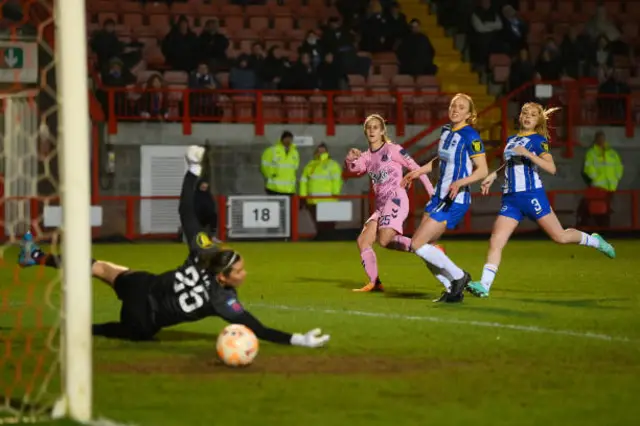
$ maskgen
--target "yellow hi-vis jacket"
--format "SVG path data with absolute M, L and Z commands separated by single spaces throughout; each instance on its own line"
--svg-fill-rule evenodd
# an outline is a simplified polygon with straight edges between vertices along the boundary
M 340 195 L 343 183 L 342 176 L 342 169 L 338 163 L 330 158 L 328 153 L 322 153 L 319 158 L 311 160 L 306 166 L 303 171 L 300 181 L 299 196 L 321 196 Z M 308 204 L 314 204 L 325 201 L 336 201 L 336 199 L 326 198 L 314 199 L 310 198 L 306 200 Z
M 292 143 L 287 151 L 281 141 L 278 142 L 264 151 L 261 160 L 261 171 L 266 181 L 266 188 L 272 191 L 285 194 L 294 194 L 296 191 L 296 177 L 300 162 L 298 150 Z
M 609 191 L 615 191 L 623 174 L 623 165 L 617 152 L 606 144 L 603 149 L 597 145 L 593 145 L 586 153 L 584 168 L 584 172 L 591 180 L 591 186 L 603 189 Z

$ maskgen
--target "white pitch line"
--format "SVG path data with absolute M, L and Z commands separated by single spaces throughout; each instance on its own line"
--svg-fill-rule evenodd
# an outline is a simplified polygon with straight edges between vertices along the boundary
M 319 313 L 334 315 L 343 315 L 368 317 L 401 320 L 431 322 L 436 323 L 464 325 L 489 328 L 505 329 L 535 333 L 568 336 L 597 340 L 621 342 L 637 342 L 625 336 L 615 336 L 591 332 L 583 332 L 571 330 L 553 329 L 534 326 L 501 323 L 495 322 L 464 320 L 431 316 L 410 315 L 406 315 L 378 312 L 372 312 L 344 309 L 346 310 L 317 308 L 310 306 L 298 306 L 278 305 L 258 303 L 252 303 L 248 306 L 285 311 L 301 311 Z

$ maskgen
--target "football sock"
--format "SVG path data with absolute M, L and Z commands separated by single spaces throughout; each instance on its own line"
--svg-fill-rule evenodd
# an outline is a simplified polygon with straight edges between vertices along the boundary
M 370 283 L 376 283 L 378 279 L 378 271 L 376 254 L 372 248 L 367 248 L 363 250 L 360 253 L 362 261 L 362 264 L 368 277 Z
M 595 248 L 599 248 L 599 240 L 588 234 L 583 232 L 581 232 L 581 240 L 579 244 Z
M 434 265 L 431 264 L 425 261 L 425 263 L 427 267 L 432 273 L 436 279 L 442 283 L 447 291 L 449 291 L 451 287 L 451 280 L 445 275 L 446 273 L 442 270 Z
M 401 235 L 397 235 L 393 238 L 392 242 L 388 247 L 388 248 L 400 251 L 409 252 L 411 251 L 411 239 L 405 236 Z
M 464 271 L 454 264 L 444 252 L 433 245 L 425 244 L 416 251 L 416 254 L 429 263 L 447 272 L 453 280 L 463 279 L 464 275 Z
M 485 289 L 489 290 L 494 280 L 497 273 L 498 266 L 488 263 L 484 265 L 481 278 L 481 283 L 485 288 Z

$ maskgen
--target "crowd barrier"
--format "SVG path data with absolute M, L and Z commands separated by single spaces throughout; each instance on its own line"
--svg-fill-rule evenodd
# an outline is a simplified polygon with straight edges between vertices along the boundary
M 178 239 L 178 196 L 105 196 L 94 199 L 94 206 L 102 206 L 103 224 L 93 229 L 93 239 L 121 239 L 132 240 L 155 239 Z M 38 238 L 48 238 L 50 230 L 43 225 L 43 207 L 58 205 L 59 197 L 7 197 L 4 201 L 4 208 L 0 209 L 1 220 L 5 225 L 0 236 L 3 240 L 21 233 L 31 228 Z M 613 196 L 611 204 L 610 226 L 605 227 L 589 226 L 584 230 L 615 231 L 640 231 L 640 190 L 617 191 Z M 492 193 L 487 196 L 474 194 L 472 206 L 459 227 L 449 233 L 460 235 L 489 234 L 494 220 L 500 208 L 500 193 Z M 303 197 L 293 196 L 290 202 L 290 240 L 295 241 L 313 238 L 317 235 L 316 226 Z M 575 227 L 577 211 L 586 191 L 568 190 L 560 190 L 548 192 L 550 202 L 563 224 L 568 227 Z M 373 200 L 372 195 L 342 195 L 334 198 L 352 203 L 352 219 L 334 223 L 332 230 L 359 230 L 372 212 Z M 406 234 L 411 235 L 419 224 L 427 196 L 412 190 L 410 198 L 410 216 L 405 223 Z M 218 235 L 220 239 L 227 240 L 229 219 L 227 208 L 228 197 L 217 195 L 218 217 Z M 535 223 L 524 221 L 518 231 L 525 232 L 537 229 Z M 151 230 L 153 220 L 158 220 L 162 229 Z M 12 218 L 6 215 L 16 212 Z

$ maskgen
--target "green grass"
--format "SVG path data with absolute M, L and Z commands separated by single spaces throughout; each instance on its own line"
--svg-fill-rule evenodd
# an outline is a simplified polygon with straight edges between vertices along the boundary
M 469 295 L 462 305 L 441 305 L 430 302 L 442 289 L 413 255 L 377 250 L 381 273 L 387 294 L 356 294 L 349 289 L 363 285 L 363 274 L 355 243 L 257 243 L 233 244 L 245 255 L 249 276 L 241 292 L 241 301 L 266 324 L 286 330 L 303 332 L 318 326 L 333 335 L 329 347 L 317 350 L 277 346 L 262 342 L 255 364 L 243 370 L 228 369 L 215 362 L 214 346 L 216 334 L 224 324 L 217 318 L 162 331 L 157 342 L 138 344 L 95 338 L 94 343 L 95 377 L 95 414 L 123 422 L 153 426 L 242 425 L 428 425 L 608 425 L 637 425 L 640 389 L 640 303 L 636 241 L 618 241 L 618 258 L 613 262 L 594 250 L 578 246 L 560 247 L 546 241 L 517 241 L 508 246 L 490 298 L 482 301 Z M 156 272 L 181 263 L 186 248 L 176 244 L 149 245 L 95 245 L 93 256 Z M 445 245 L 452 258 L 477 277 L 483 264 L 487 242 L 450 242 Z M 94 320 L 105 321 L 117 319 L 119 304 L 109 288 L 97 282 L 94 287 Z M 11 300 L 18 300 L 27 286 L 12 284 Z M 21 271 L 20 282 L 33 281 L 37 271 Z M 0 326 L 13 324 L 9 317 L 0 318 Z M 8 267 L 2 279 L 12 282 Z M 35 319 L 25 316 L 25 328 Z M 16 347 L 21 338 L 13 337 Z

